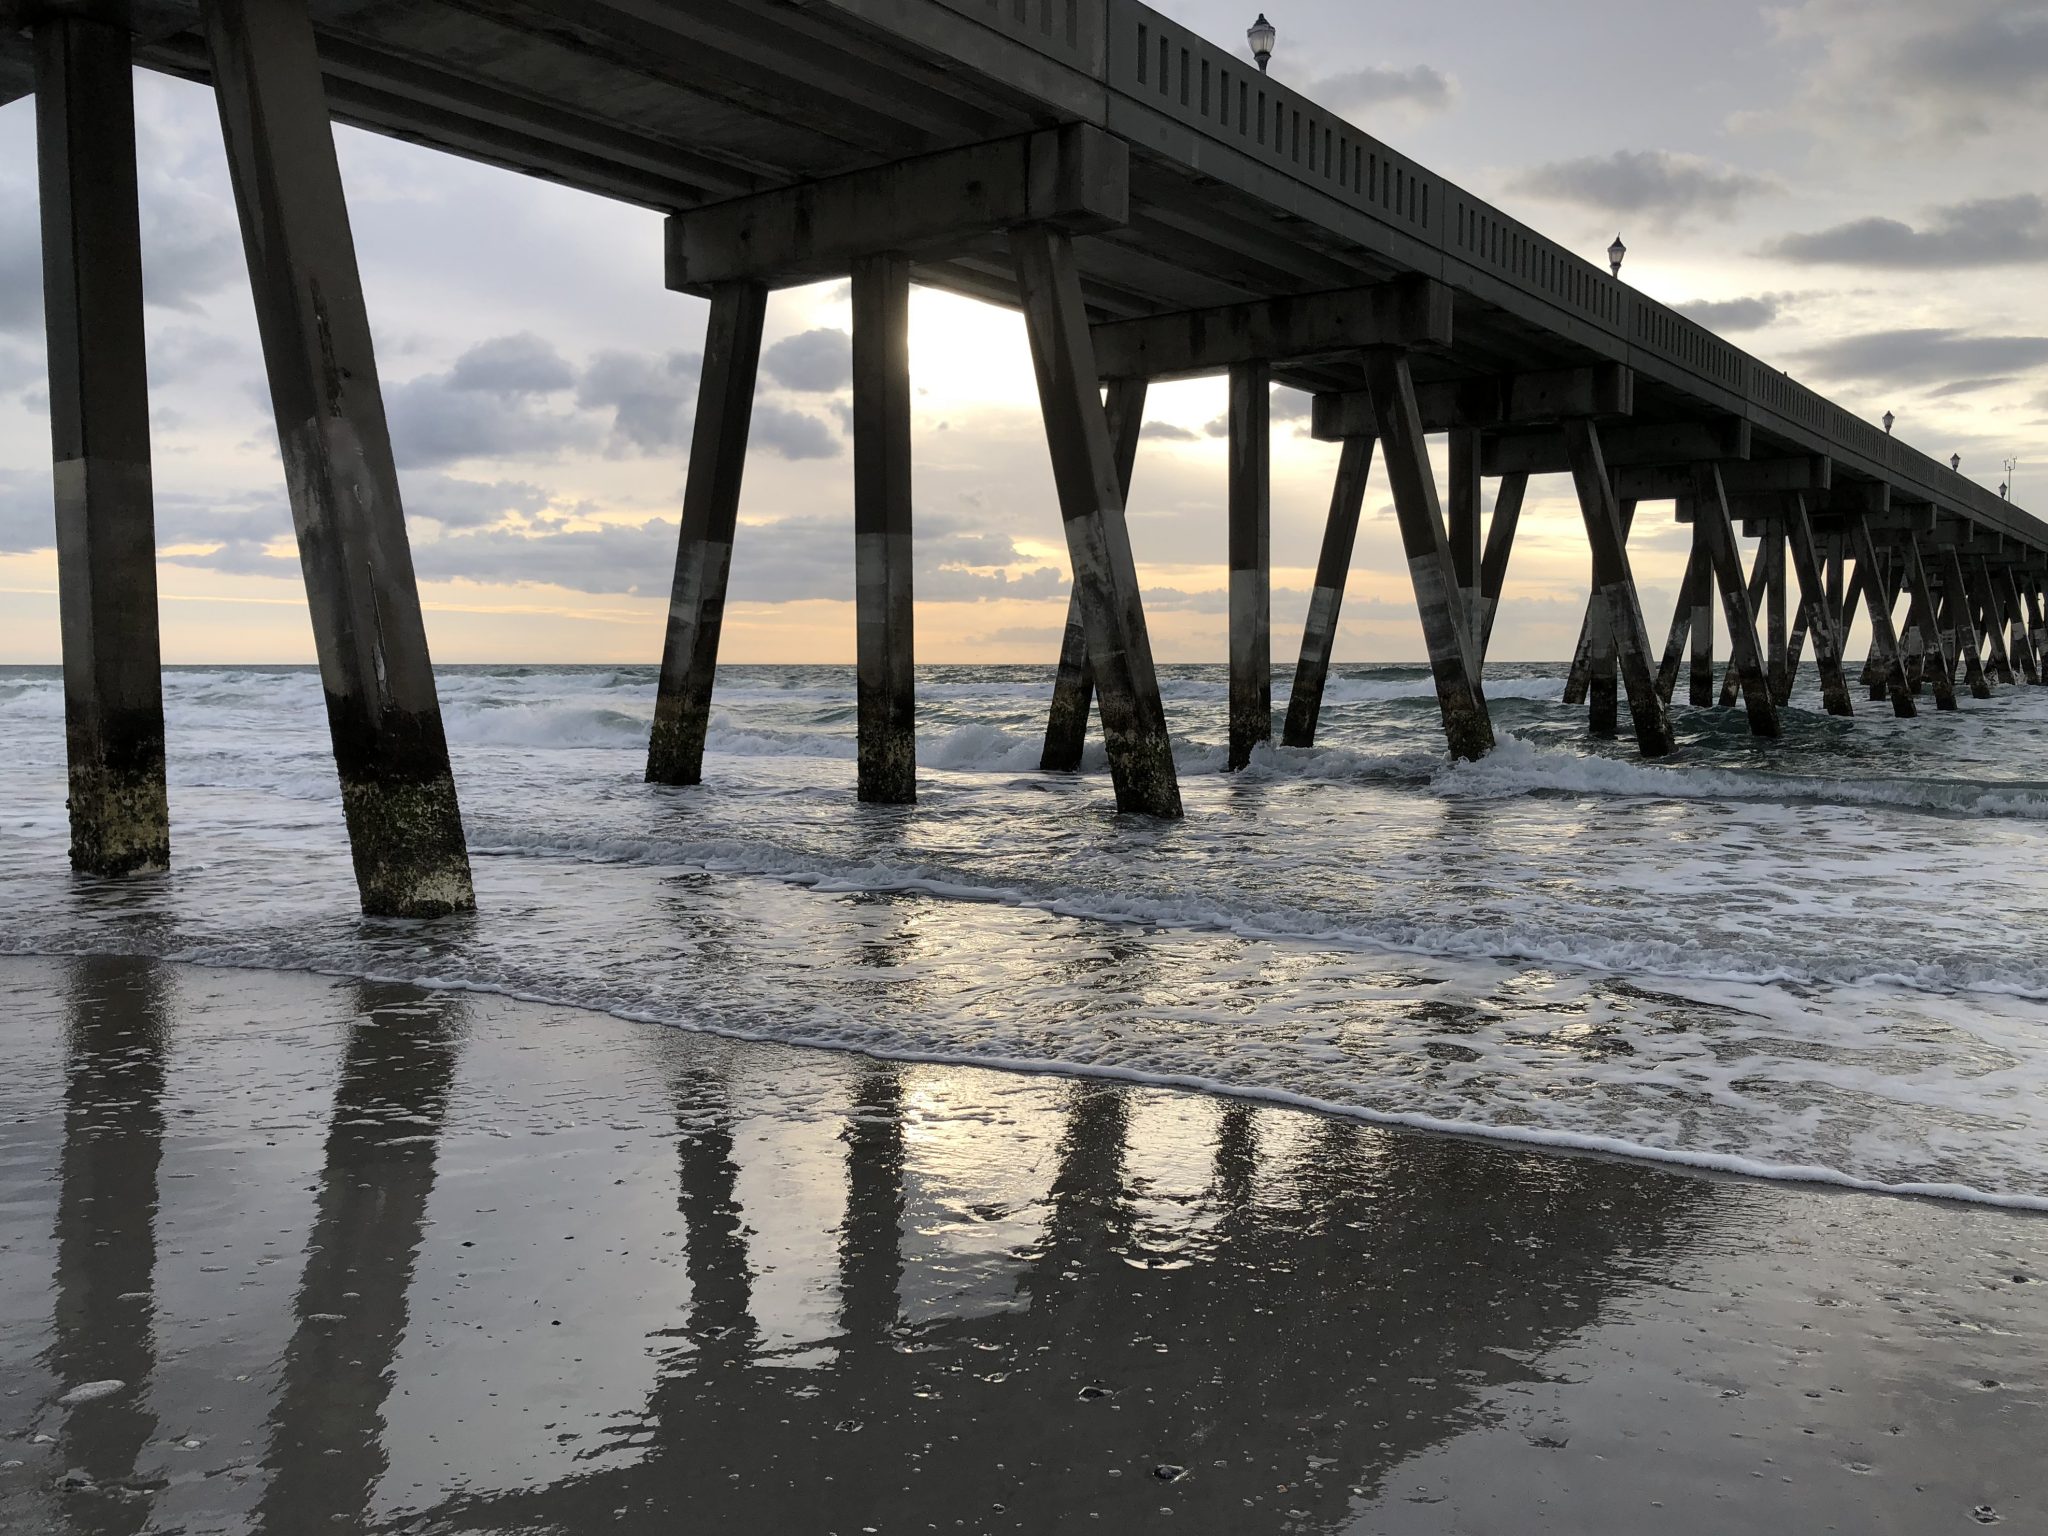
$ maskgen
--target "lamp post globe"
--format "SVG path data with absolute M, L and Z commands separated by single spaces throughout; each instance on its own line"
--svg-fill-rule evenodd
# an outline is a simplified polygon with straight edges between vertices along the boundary
M 1612 276 L 1618 277 L 1627 250 L 1619 234 L 1606 250 Z
M 1261 12 L 1247 32 L 1248 41 L 1262 74 L 1267 72 L 1269 61 L 1274 49 L 1277 33 L 1272 23 Z
M 1882 425 L 1887 436 L 1891 435 L 1896 416 L 1888 409 L 1882 418 Z
M 1960 454 L 1952 454 L 1950 462 L 1951 470 L 1959 473 L 1960 461 Z

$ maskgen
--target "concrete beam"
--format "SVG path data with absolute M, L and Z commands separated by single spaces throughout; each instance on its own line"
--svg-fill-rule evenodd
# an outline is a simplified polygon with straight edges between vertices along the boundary
M 1783 495 L 1792 492 L 1826 492 L 1832 476 L 1832 461 L 1824 456 L 1723 463 L 1723 481 L 1735 515 L 1742 515 L 1739 504 L 1748 497 Z M 1692 472 L 1689 464 L 1643 464 L 1615 472 L 1617 494 L 1641 500 L 1674 500 L 1680 504 L 1679 521 L 1690 522 L 1689 500 L 1692 495 Z
M 852 272 L 852 341 L 857 667 L 857 794 L 862 802 L 909 805 L 916 800 L 911 401 L 909 338 L 910 262 L 900 254 L 886 253 L 857 258 Z
M 1639 423 L 1615 427 L 1603 434 L 1606 461 L 1611 468 L 1644 465 L 1669 465 L 1749 459 L 1751 448 L 1751 425 L 1744 419 L 1724 416 L 1711 421 L 1646 424 Z M 1506 433 L 1486 439 L 1482 453 L 1482 470 L 1486 475 L 1568 473 L 1572 469 L 1562 435 L 1555 432 Z M 1617 496 L 1631 495 L 1618 484 L 1614 488 Z
M 1302 642 L 1283 729 L 1283 744 L 1292 747 L 1313 747 L 1336 630 L 1376 441 L 1371 435 L 1348 438 L 1341 451 Z
M 1369 346 L 1449 347 L 1452 337 L 1452 297 L 1448 287 L 1418 275 L 1382 284 L 1148 317 L 1093 327 L 1098 369 L 1104 378 L 1139 376 L 1162 381 L 1216 374 L 1249 362 L 1290 363 L 1349 356 Z M 1359 431 L 1373 431 L 1368 414 Z
M 1246 768 L 1254 746 L 1271 740 L 1270 551 L 1270 365 L 1257 361 L 1235 364 L 1229 372 L 1227 538 L 1229 581 L 1229 632 L 1228 769 Z
M 1634 410 L 1634 371 L 1617 363 L 1549 370 L 1417 385 L 1417 401 L 1426 430 L 1434 432 L 1553 422 L 1567 418 L 1627 416 Z M 1372 402 L 1364 390 L 1318 394 L 1313 401 L 1312 435 L 1319 440 L 1338 441 L 1373 431 Z
M 666 228 L 666 275 L 669 288 L 702 295 L 724 282 L 746 281 L 781 287 L 843 275 L 863 256 L 892 251 L 920 261 L 953 255 L 1014 227 L 1035 223 L 1069 233 L 1105 230 L 1129 222 L 1128 145 L 1086 124 L 1073 125 L 950 150 L 712 204 L 668 217 Z

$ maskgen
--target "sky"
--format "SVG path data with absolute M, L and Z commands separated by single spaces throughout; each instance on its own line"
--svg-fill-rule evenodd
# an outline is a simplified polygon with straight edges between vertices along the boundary
M 1814 0 L 1773 6 L 1738 0 L 1450 0 L 1431 6 L 1266 0 L 1280 36 L 1272 71 L 1375 135 L 1597 262 L 1617 231 L 1629 246 L 1624 278 L 1872 420 L 1894 411 L 1900 436 L 1994 488 L 2015 457 L 2014 500 L 2048 514 L 2048 7 L 2030 0 Z M 658 215 L 342 127 L 337 135 L 434 658 L 441 662 L 658 661 L 707 306 L 664 289 Z M 213 100 L 206 89 L 141 71 L 136 75 L 163 646 L 168 663 L 310 661 L 312 643 Z M 1067 562 L 1022 324 L 1012 312 L 921 290 L 912 306 L 918 651 L 921 662 L 1050 662 L 1064 621 Z M 846 290 L 828 283 L 772 297 L 722 649 L 729 662 L 850 661 L 854 639 Z M 58 645 L 31 101 L 0 106 L 0 352 L 0 662 L 55 662 Z M 1228 632 L 1221 382 L 1203 380 L 1153 389 L 1129 512 L 1155 654 L 1162 661 L 1220 661 Z M 1570 654 L 1588 586 L 1584 536 L 1566 476 L 1533 481 L 1496 627 L 1495 658 L 1545 660 Z M 1279 390 L 1274 402 L 1272 526 L 1274 654 L 1297 649 L 1337 452 L 1306 437 L 1305 397 Z M 1425 655 L 1383 476 L 1373 475 L 1335 655 L 1338 662 L 1417 661 Z M 1667 622 L 1688 536 L 1658 504 L 1631 543 L 1651 634 Z M 1174 0 L 1157 8 L 1238 49 L 1251 5 Z

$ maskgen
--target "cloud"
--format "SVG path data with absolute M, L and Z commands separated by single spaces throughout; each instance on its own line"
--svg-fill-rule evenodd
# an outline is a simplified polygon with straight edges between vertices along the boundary
M 430 519 L 448 529 L 472 529 L 499 523 L 514 512 L 531 518 L 543 512 L 552 500 L 547 492 L 534 484 L 518 481 L 483 482 L 436 473 L 407 474 L 402 485 L 403 501 L 408 518 Z
M 551 344 L 527 331 L 488 340 L 469 349 L 456 362 L 448 378 L 453 389 L 517 395 L 546 394 L 566 390 L 576 383 L 576 372 Z
M 795 461 L 836 457 L 841 451 L 844 442 L 825 421 L 802 412 L 778 407 L 756 401 L 749 437 L 750 449 L 765 449 L 785 459 Z
M 831 393 L 851 384 L 850 335 L 838 328 L 819 328 L 781 339 L 763 351 L 761 362 L 763 371 L 777 383 L 788 389 L 805 392 Z
M 0 555 L 27 553 L 54 547 L 54 504 L 50 478 L 47 471 L 36 473 L 0 468 Z
M 1729 216 L 1747 198 L 1777 190 L 1777 183 L 1769 178 L 1668 151 L 1618 151 L 1612 154 L 1551 162 L 1529 169 L 1513 183 L 1517 190 L 1542 198 L 1620 215 L 1641 214 L 1668 222 L 1695 215 Z
M 1980 379 L 2048 364 L 2048 336 L 1982 336 L 1946 328 L 1909 328 L 1867 333 L 1846 337 L 1808 349 L 1801 358 L 1805 368 L 1820 378 L 1834 381 L 1879 382 L 1907 385 L 1951 385 L 1958 379 Z
M 1758 329 L 1776 320 L 1782 311 L 1783 295 L 1767 294 L 1724 300 L 1697 300 L 1673 306 L 1677 311 L 1714 332 L 1725 333 Z
M 2008 384 L 2014 382 L 2014 375 L 1998 376 L 1957 380 L 1926 392 L 1929 399 L 1948 398 Z
M 2048 202 L 2036 195 L 2025 194 L 2002 198 L 1973 200 L 1932 209 L 1926 226 L 1917 229 L 1893 218 L 1869 217 L 1814 232 L 1788 235 L 1765 247 L 1765 254 L 1800 263 L 1849 265 L 1897 270 L 1951 270 L 2048 261 Z
M 667 592 L 676 557 L 677 523 L 657 518 L 634 524 L 608 523 L 588 528 L 527 530 L 488 528 L 414 544 L 414 565 L 422 580 L 459 580 L 498 585 L 551 585 L 594 594 L 634 594 Z
M 1403 107 L 1430 114 L 1448 108 L 1457 90 L 1452 79 L 1430 65 L 1420 64 L 1404 68 L 1369 66 L 1320 78 L 1307 86 L 1307 94 L 1341 112 L 1363 112 L 1374 108 Z
M 1188 429 L 1173 423 L 1162 421 L 1149 421 L 1142 425 L 1139 439 L 1180 442 L 1200 441 L 1200 435 Z
M 631 449 L 650 454 L 676 449 L 687 440 L 690 407 L 694 404 L 697 374 L 702 360 L 697 355 L 674 352 L 662 356 L 606 350 L 595 357 L 577 385 L 576 403 L 587 410 L 612 410 L 611 447 L 615 454 Z
M 452 372 L 423 375 L 385 387 L 385 404 L 397 462 L 402 469 L 432 467 L 470 458 L 531 459 L 568 449 L 592 446 L 597 436 L 589 423 L 572 413 L 543 409 L 532 395 L 495 393 L 456 385 Z

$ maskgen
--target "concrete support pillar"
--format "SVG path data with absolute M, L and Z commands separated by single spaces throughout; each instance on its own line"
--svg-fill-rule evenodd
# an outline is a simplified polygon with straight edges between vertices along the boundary
M 1656 681 L 1658 693 L 1668 706 L 1675 690 L 1675 683 L 1685 657 L 1687 642 L 1692 630 L 1694 615 L 1693 594 L 1709 565 L 1705 552 L 1696 530 L 1692 548 L 1678 587 L 1665 647 L 1660 659 Z
M 366 914 L 423 917 L 474 908 L 471 876 L 418 596 L 369 327 L 314 39 L 304 0 L 208 0 L 201 10 L 298 540 L 360 895 Z
M 911 405 L 908 329 L 910 262 L 903 254 L 866 255 L 854 263 L 852 278 L 852 346 L 857 648 L 858 797 L 864 802 L 908 805 L 916 800 L 914 639 L 913 635 Z
M 1812 639 L 1826 713 L 1837 716 L 1852 717 L 1853 708 L 1842 660 L 1844 632 L 1839 610 L 1829 599 L 1827 583 L 1804 498 L 1794 494 L 1781 527 L 1780 562 L 1788 551 L 1799 583 L 1801 622 Z M 1796 650 L 1788 661 L 1785 698 L 1778 699 L 1781 706 L 1787 701 L 1797 657 Z
M 1454 429 L 1448 434 L 1449 481 L 1446 505 L 1447 537 L 1461 608 L 1470 627 L 1469 644 L 1474 660 L 1483 660 L 1481 579 L 1483 559 L 1481 519 L 1482 492 L 1480 434 L 1474 429 Z
M 1346 582 L 1375 445 L 1371 436 L 1354 436 L 1343 441 L 1298 663 L 1283 729 L 1283 745 L 1304 748 L 1313 746 Z
M 2007 627 L 2006 616 L 1986 559 L 1980 555 L 1973 562 L 1968 574 L 1972 578 L 1977 606 L 1981 613 L 1980 626 L 1987 645 L 1992 676 L 1999 683 L 2010 686 L 2017 681 L 2006 637 Z
M 1936 633 L 1936 620 L 1930 593 L 1917 586 L 1911 586 L 1907 593 L 1906 629 L 1901 640 L 1908 682 L 1916 699 L 1924 688 L 1929 646 Z M 1901 580 L 1910 586 L 1910 571 L 1904 555 L 1900 559 Z
M 1897 718 L 1914 718 L 1918 708 L 1907 678 L 1892 615 L 1895 598 L 1888 573 L 1881 562 L 1868 526 L 1858 519 L 1851 527 L 1850 538 L 1872 631 L 1871 660 Z
M 1603 599 L 1597 561 L 1585 630 L 1588 654 L 1588 690 L 1590 729 L 1595 735 L 1614 736 L 1618 729 L 1619 668 L 1622 639 L 1616 630 L 1617 616 L 1613 611 L 1611 597 Z M 1629 499 L 1618 502 L 1619 531 L 1628 600 L 1636 605 L 1639 623 L 1640 611 L 1632 576 L 1626 566 L 1626 544 L 1636 510 L 1636 501 Z
M 2010 649 L 2028 683 L 2037 684 L 2042 681 L 2041 658 L 2032 641 L 2014 569 L 2007 566 L 1990 572 L 1990 578 L 2002 602 L 2010 632 Z
M 1464 619 L 1407 354 L 1397 348 L 1371 348 L 1364 353 L 1365 370 L 1407 560 L 1451 752 L 1457 758 L 1475 761 L 1493 748 L 1493 733 L 1480 681 L 1479 664 L 1469 645 L 1471 630 Z
M 1766 586 L 1767 677 L 1774 701 L 1782 708 L 1788 700 L 1790 688 L 1787 575 L 1784 525 L 1780 519 L 1767 520 L 1759 545 L 1758 558 L 1763 563 Z
M 1606 733 L 1615 730 L 1615 674 L 1618 670 L 1625 685 L 1640 751 L 1647 757 L 1664 756 L 1673 746 L 1672 731 L 1661 696 L 1657 692 L 1648 639 L 1626 550 L 1627 531 L 1634 513 L 1634 501 L 1618 504 L 1607 471 L 1596 426 L 1588 419 L 1565 419 L 1562 431 L 1592 555 L 1594 655 L 1592 670 L 1595 732 L 1602 730 L 1601 712 L 1604 699 Z
M 1247 766 L 1253 746 L 1271 739 L 1270 559 L 1270 366 L 1262 362 L 1235 365 L 1229 370 L 1229 427 L 1228 550 L 1230 584 L 1228 768 L 1234 770 Z
M 1695 707 L 1709 707 L 1715 702 L 1713 654 L 1714 648 L 1714 561 L 1709 530 L 1703 524 L 1699 506 L 1695 503 L 1693 529 L 1694 555 L 1690 568 L 1694 576 L 1689 595 L 1691 610 L 1690 637 L 1689 702 Z
M 127 30 L 80 16 L 50 16 L 34 26 L 37 134 L 66 726 L 72 867 L 87 874 L 118 875 L 168 867 L 169 842 L 130 43 Z
M 1094 350 L 1069 236 L 1044 225 L 1015 228 L 1010 237 L 1052 459 L 1119 809 L 1174 818 L 1182 814 L 1176 774 L 1145 622 L 1106 412 L 1100 400 Z
M 1982 657 L 1983 647 L 1972 612 L 1970 587 L 1957 549 L 1951 544 L 1942 546 L 1942 578 L 1954 629 L 1951 656 L 1960 655 L 1972 697 L 1979 699 L 1990 698 L 1992 691 Z
M 2028 570 L 2023 575 L 2021 583 L 2025 602 L 2030 641 L 2043 669 L 2043 682 L 2048 684 L 2048 621 L 2044 621 L 2042 594 L 2044 582 L 2042 573 L 2037 570 Z
M 767 297 L 764 287 L 747 283 L 723 285 L 712 297 L 684 496 L 677 555 L 646 773 L 647 782 L 692 786 L 700 782 L 748 437 Z
M 1528 482 L 1527 473 L 1512 473 L 1502 477 L 1489 523 L 1481 563 L 1479 632 L 1478 656 L 1482 664 L 1490 649 L 1491 636 Z
M 1910 533 L 1903 536 L 1904 577 L 1914 606 L 1927 615 L 1928 633 L 1932 636 L 1934 648 L 1933 662 L 1925 674 L 1931 681 L 1938 710 L 1956 710 L 1958 705 L 1953 686 L 1952 651 L 1949 638 L 1939 625 L 1934 592 L 1917 538 Z
M 1752 610 L 1761 617 L 1768 585 L 1769 567 L 1764 541 L 1760 540 L 1748 577 L 1747 593 Z M 1740 689 L 1739 671 L 1731 655 L 1730 663 L 1723 673 L 1718 706 L 1731 709 L 1737 701 Z
M 1773 739 L 1782 734 L 1777 709 L 1770 695 L 1761 648 L 1758 643 L 1754 609 L 1742 572 L 1739 551 L 1718 464 L 1708 461 L 1695 467 L 1695 528 L 1704 523 L 1708 529 L 1709 549 L 1730 635 L 1732 661 L 1738 675 L 1753 735 Z
M 1080 768 L 1094 688 L 1093 670 L 1089 661 L 1079 585 L 1071 587 L 1061 651 L 1040 766 L 1042 771 L 1073 772 Z M 1141 377 L 1112 380 L 1107 392 L 1107 413 L 1119 486 L 1127 504 L 1148 386 Z

